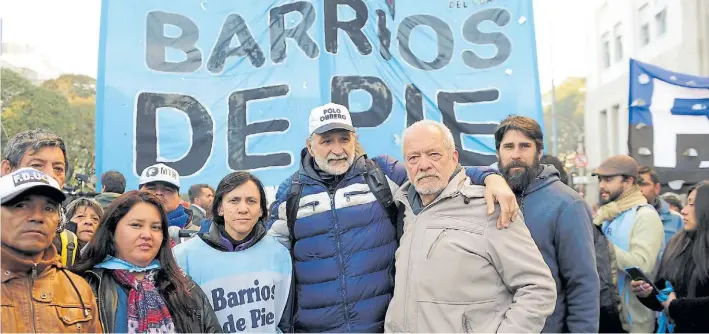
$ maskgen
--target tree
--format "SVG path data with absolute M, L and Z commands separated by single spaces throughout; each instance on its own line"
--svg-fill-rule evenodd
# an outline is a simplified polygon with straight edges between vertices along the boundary
M 34 87 L 31 82 L 12 70 L 5 68 L 1 68 L 0 71 L 0 92 L 0 107 L 3 111 L 10 100 L 11 101 L 16 96 L 28 91 Z
M 95 80 L 89 77 L 80 75 L 63 75 L 56 79 L 46 81 L 38 87 L 31 84 L 31 82 L 10 70 L 2 69 L 2 135 L 3 152 L 5 144 L 9 138 L 22 131 L 39 128 L 45 128 L 62 137 L 66 145 L 70 169 L 67 172 L 67 183 L 74 184 L 73 173 L 94 174 L 95 91 Z
M 585 92 L 586 82 L 585 78 L 572 77 L 566 80 L 556 87 L 555 92 L 555 112 L 558 138 L 557 139 L 557 151 L 562 162 L 566 156 L 574 156 L 578 146 L 579 140 L 583 136 L 584 126 L 584 114 Z M 552 153 L 552 139 L 551 92 L 544 93 L 544 100 L 549 102 L 545 104 L 544 111 L 545 147 Z

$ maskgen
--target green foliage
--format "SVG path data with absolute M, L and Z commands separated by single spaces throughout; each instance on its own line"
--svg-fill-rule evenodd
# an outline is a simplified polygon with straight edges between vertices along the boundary
M 569 155 L 573 156 L 577 149 L 578 140 L 583 136 L 584 124 L 584 112 L 586 79 L 573 77 L 566 80 L 556 87 L 555 92 L 555 109 L 558 139 L 558 156 L 562 158 Z M 549 102 L 545 104 L 544 111 L 545 145 L 550 153 L 552 152 L 551 99 L 551 92 L 546 92 L 543 97 L 543 100 Z
M 35 86 L 28 80 L 8 69 L 2 69 L 1 77 L 2 93 L 2 131 L 1 135 L 4 152 L 4 145 L 13 135 L 26 130 L 40 128 L 45 128 L 50 130 L 63 138 L 67 148 L 67 153 L 71 170 L 67 173 L 67 183 L 74 184 L 73 173 L 85 173 L 92 174 L 94 170 L 95 97 L 95 80 L 89 77 L 80 75 L 63 75 L 56 79 L 44 82 L 39 87 Z

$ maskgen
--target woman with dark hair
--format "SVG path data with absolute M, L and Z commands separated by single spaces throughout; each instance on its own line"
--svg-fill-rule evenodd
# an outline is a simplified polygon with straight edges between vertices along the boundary
M 80 249 L 84 247 L 90 241 L 93 236 L 104 213 L 103 207 L 95 200 L 87 197 L 82 197 L 74 200 L 66 207 L 66 216 L 70 222 L 76 224 L 75 233 L 78 237 Z
M 660 332 L 709 332 L 709 180 L 705 180 L 689 189 L 687 205 L 681 211 L 684 222 L 684 229 L 673 237 L 670 241 L 660 263 L 658 274 L 659 279 L 655 284 L 656 288 L 663 290 L 657 297 L 652 295 L 653 289 L 648 283 L 641 281 L 632 281 L 633 290 L 644 305 L 651 309 L 663 312 L 658 319 Z
M 95 233 L 74 269 L 88 281 L 98 299 L 100 321 L 105 332 L 132 333 L 159 332 L 222 332 L 217 319 L 203 291 L 180 270 L 176 263 L 168 243 L 168 220 L 160 200 L 147 192 L 130 191 L 115 199 L 108 208 Z
M 285 311 L 290 291 L 292 267 L 289 251 L 271 236 L 266 235 L 264 220 L 267 216 L 267 201 L 263 185 L 258 178 L 247 172 L 234 172 L 223 178 L 217 188 L 212 208 L 213 220 L 209 231 L 175 247 L 174 252 L 178 263 L 211 297 L 212 305 L 225 332 L 247 331 L 267 332 L 290 331 L 290 312 Z

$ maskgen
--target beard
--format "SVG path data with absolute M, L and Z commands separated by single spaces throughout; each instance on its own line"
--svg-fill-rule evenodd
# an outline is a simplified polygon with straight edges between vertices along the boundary
M 614 192 L 604 190 L 600 190 L 599 193 L 599 201 L 600 205 L 604 205 L 614 201 L 618 199 L 621 195 L 623 193 L 623 189 L 620 189 Z M 601 196 L 604 194 L 609 194 L 608 199 L 605 199 Z
M 514 160 L 505 166 L 502 163 L 498 157 L 498 165 L 501 166 L 501 173 L 514 193 L 518 194 L 522 194 L 527 187 L 532 183 L 537 176 L 540 168 L 539 160 L 539 156 L 536 156 L 534 161 L 531 166 L 530 166 L 519 160 Z M 520 171 L 511 170 L 514 168 L 521 168 L 523 169 Z
M 412 185 L 413 183 L 415 189 L 419 194 L 424 196 L 429 195 L 435 195 L 440 193 L 447 185 L 442 179 L 441 175 L 434 171 L 429 172 L 424 172 L 418 173 L 413 179 L 409 174 L 409 179 L 412 180 Z M 430 177 L 428 181 L 425 185 L 419 184 L 420 180 L 427 177 Z
M 346 173 L 354 161 L 354 154 L 349 156 L 346 152 L 339 155 L 331 153 L 324 157 L 314 156 L 315 161 L 320 168 L 327 173 L 333 175 L 338 176 Z

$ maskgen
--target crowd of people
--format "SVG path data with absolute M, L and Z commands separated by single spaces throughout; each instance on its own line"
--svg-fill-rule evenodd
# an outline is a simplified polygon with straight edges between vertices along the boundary
M 709 332 L 709 181 L 699 182 L 688 191 L 686 203 L 676 194 L 660 194 L 661 181 L 653 169 L 641 166 L 631 157 L 622 155 L 607 158 L 593 173 L 600 182 L 600 204 L 595 211 L 569 185 L 562 167 L 551 158 L 542 156 L 544 141 L 540 124 L 527 117 L 511 116 L 502 121 L 494 134 L 498 167 L 461 167 L 451 131 L 441 123 L 424 119 L 406 128 L 402 136 L 402 161 L 387 155 L 368 157 L 360 145 L 347 108 L 333 103 L 313 108 L 298 171 L 282 182 L 270 204 L 261 180 L 245 170 L 225 175 L 214 190 L 209 184 L 193 184 L 188 191 L 189 203 L 180 198 L 180 172 L 163 163 L 141 170 L 137 190 L 126 191 L 126 177 L 113 170 L 101 175 L 101 193 L 94 198 L 69 199 L 63 191 L 68 165 L 64 140 L 46 130 L 27 130 L 8 140 L 0 167 L 2 261 L 2 332 L 477 332 Z M 334 110 L 341 118 L 319 117 Z

